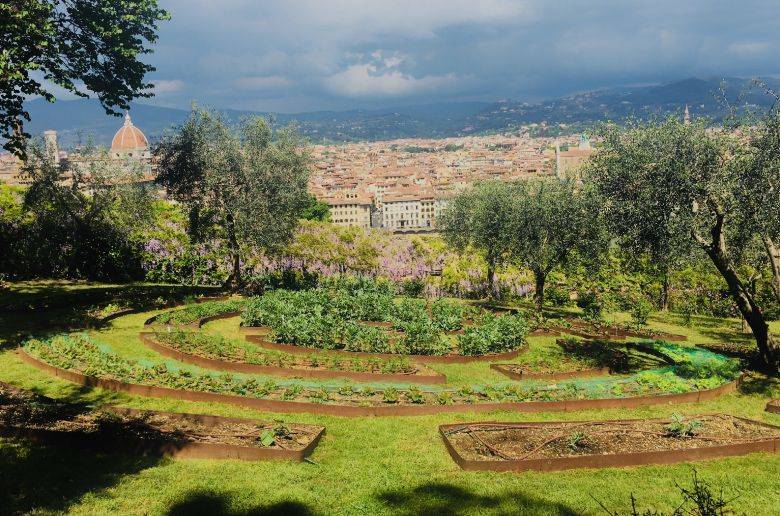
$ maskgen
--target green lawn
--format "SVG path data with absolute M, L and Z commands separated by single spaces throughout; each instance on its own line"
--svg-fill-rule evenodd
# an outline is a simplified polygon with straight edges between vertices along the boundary
M 59 312 L 0 314 L 0 380 L 66 400 L 118 404 L 139 408 L 251 417 L 326 425 L 326 435 L 309 463 L 173 460 L 110 456 L 36 446 L 23 441 L 0 440 L 0 512 L 148 513 L 311 514 L 449 514 L 560 514 L 603 513 L 593 497 L 615 510 L 629 511 L 629 495 L 634 492 L 641 506 L 670 511 L 680 498 L 674 483 L 689 484 L 691 465 L 572 471 L 552 473 L 466 473 L 459 470 L 446 453 L 436 430 L 439 424 L 466 421 L 495 420 L 514 421 L 600 419 L 667 416 L 673 411 L 685 414 L 727 412 L 780 425 L 780 417 L 762 411 L 768 397 L 780 395 L 778 382 L 759 377 L 747 383 L 742 392 L 697 405 L 658 406 L 634 410 L 606 410 L 565 413 L 523 414 L 509 412 L 392 418 L 345 418 L 326 416 L 271 414 L 225 405 L 144 398 L 77 386 L 56 379 L 21 362 L 13 349 L 27 334 L 43 332 L 58 316 Z M 737 511 L 749 514 L 780 514 L 780 455 L 758 455 L 695 463 L 701 477 L 722 489 Z M 159 356 L 142 345 L 136 336 L 148 314 L 136 314 L 115 320 L 109 328 L 93 331 L 93 336 L 127 357 L 160 360 Z M 698 330 L 680 327 L 672 317 L 652 318 L 652 327 L 690 335 L 692 342 L 711 342 L 740 337 L 737 321 L 697 320 Z M 455 384 L 507 380 L 484 364 L 433 366 Z M 212 322 L 204 329 L 239 338 L 236 318 Z M 554 343 L 550 338 L 532 340 L 535 353 Z

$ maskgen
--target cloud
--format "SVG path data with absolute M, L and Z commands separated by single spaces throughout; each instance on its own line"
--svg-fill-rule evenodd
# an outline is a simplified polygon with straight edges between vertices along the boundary
M 179 92 L 184 88 L 185 84 L 182 80 L 157 80 L 153 81 L 153 92 L 157 95 L 163 95 L 171 93 Z
M 345 70 L 326 78 L 326 84 L 332 92 L 349 97 L 395 97 L 431 91 L 455 82 L 456 78 L 452 73 L 444 76 L 426 76 L 417 78 L 404 74 L 397 70 L 392 70 L 381 73 L 377 73 L 377 67 L 368 63 L 351 65 Z
M 345 69 L 326 78 L 324 82 L 327 88 L 334 94 L 349 97 L 397 97 L 433 91 L 454 84 L 457 79 L 454 74 L 438 75 L 428 75 L 417 78 L 401 71 L 401 67 L 408 58 L 397 54 L 386 57 L 379 51 L 374 51 L 371 55 L 371 61 L 352 64 Z
M 764 53 L 770 49 L 769 43 L 763 42 L 743 42 L 731 44 L 729 47 L 730 51 L 735 54 L 745 56 L 749 56 Z
M 283 76 L 274 75 L 272 76 L 264 76 L 242 77 L 233 81 L 233 84 L 236 88 L 244 90 L 263 90 L 287 87 L 293 84 L 293 81 Z
M 371 107 L 438 101 L 515 99 L 536 100 L 600 87 L 671 81 L 688 77 L 780 75 L 780 63 L 770 51 L 780 45 L 780 10 L 774 8 L 775 0 L 743 0 L 739 2 L 659 0 L 652 2 L 620 2 L 600 0 L 264 0 L 261 8 L 252 0 L 162 0 L 163 6 L 172 12 L 172 21 L 160 24 L 160 38 L 148 60 L 159 70 L 158 101 L 187 107 L 192 99 L 212 106 L 285 111 Z

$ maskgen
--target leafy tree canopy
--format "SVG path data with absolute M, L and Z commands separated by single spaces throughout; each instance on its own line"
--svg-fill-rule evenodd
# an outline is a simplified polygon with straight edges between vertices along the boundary
M 118 114 L 114 108 L 127 109 L 131 100 L 138 97 L 150 97 L 152 85 L 144 82 L 144 76 L 155 68 L 138 60 L 138 56 L 152 52 L 148 46 L 157 40 L 157 22 L 168 19 L 168 13 L 159 7 L 156 0 L 4 0 L 0 5 L 0 39 L 3 43 L 0 52 L 0 133 L 7 141 L 3 148 L 20 156 L 25 156 L 25 141 L 31 136 L 24 132 L 24 122 L 30 119 L 23 102 L 31 96 L 40 96 L 53 103 L 55 98 L 46 83 L 54 84 L 81 97 L 89 96 L 84 90 L 95 93 L 108 114 Z
M 489 287 L 495 296 L 497 292 L 494 282 L 495 269 L 506 261 L 512 242 L 511 238 L 513 205 L 512 190 L 506 183 L 498 181 L 485 181 L 454 197 L 442 215 L 439 224 L 445 240 L 457 250 L 462 251 L 470 247 L 484 256 L 487 266 L 487 278 Z
M 190 207 L 190 232 L 196 236 L 202 229 L 217 225 L 223 231 L 233 258 L 233 270 L 228 282 L 242 285 L 240 260 L 242 248 L 250 248 L 272 254 L 282 249 L 291 239 L 301 213 L 310 203 L 307 187 L 310 159 L 296 133 L 290 129 L 275 130 L 261 117 L 246 118 L 235 131 L 228 126 L 218 113 L 197 108 L 182 126 L 162 139 L 155 150 L 158 160 L 158 182 L 166 187 L 170 197 Z
M 599 200 L 589 185 L 578 185 L 572 182 L 554 180 L 520 181 L 506 186 L 512 190 L 513 200 L 510 255 L 512 259 L 533 272 L 536 284 L 535 296 L 537 307 L 540 311 L 544 300 L 545 279 L 553 271 L 567 264 L 571 258 L 578 256 L 593 260 L 601 256 L 607 245 L 608 237 L 600 218 L 600 205 Z

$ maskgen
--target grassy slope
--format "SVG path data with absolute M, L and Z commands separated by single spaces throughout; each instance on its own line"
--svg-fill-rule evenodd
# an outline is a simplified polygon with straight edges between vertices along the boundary
M 678 497 L 674 482 L 689 483 L 689 465 L 518 474 L 464 473 L 448 457 L 436 431 L 439 424 L 463 421 L 492 420 L 564 420 L 667 416 L 673 411 L 684 413 L 725 412 L 780 424 L 780 417 L 762 412 L 768 394 L 778 395 L 778 389 L 754 382 L 747 387 L 761 392 L 730 395 L 700 405 L 542 414 L 497 413 L 389 418 L 346 418 L 304 415 L 267 414 L 225 405 L 150 399 L 79 387 L 51 377 L 20 362 L 10 345 L 28 331 L 38 330 L 50 317 L 44 314 L 0 316 L 0 379 L 49 395 L 74 400 L 127 405 L 142 408 L 268 418 L 326 425 L 326 436 L 312 457 L 316 464 L 307 463 L 171 460 L 105 456 L 32 446 L 24 442 L 0 441 L 0 512 L 69 510 L 78 513 L 154 513 L 202 511 L 240 513 L 256 510 L 296 513 L 496 513 L 561 514 L 601 512 L 591 495 L 613 509 L 628 510 L 629 495 L 634 492 L 642 505 L 669 511 Z M 733 506 L 749 514 L 769 514 L 780 510 L 770 501 L 780 499 L 780 455 L 759 455 L 697 463 L 700 476 L 723 488 L 727 496 L 740 494 Z M 136 315 L 116 320 L 110 328 L 95 335 L 126 356 L 153 359 L 159 358 L 140 344 L 136 335 L 146 315 Z M 435 366 L 456 382 L 504 380 L 487 368 L 487 364 Z M 702 333 L 653 321 L 655 327 L 689 333 L 694 341 L 714 340 L 734 322 L 716 325 Z M 234 333 L 237 321 L 226 320 L 212 323 L 207 330 Z M 549 340 L 537 339 L 533 346 L 549 344 Z

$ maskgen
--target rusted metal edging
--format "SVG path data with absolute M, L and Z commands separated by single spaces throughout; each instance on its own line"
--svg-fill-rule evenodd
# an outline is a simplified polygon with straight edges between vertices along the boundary
M 345 405 L 266 399 L 224 394 L 142 385 L 94 377 L 53 366 L 27 353 L 22 347 L 18 354 L 23 361 L 55 376 L 77 384 L 148 397 L 166 398 L 190 401 L 225 403 L 264 411 L 286 413 L 308 413 L 352 417 L 377 416 L 408 416 L 447 413 L 470 413 L 499 411 L 503 410 L 529 413 L 594 409 L 633 408 L 655 405 L 682 403 L 693 403 L 713 399 L 723 394 L 736 390 L 739 379 L 712 389 L 683 393 L 622 398 L 580 399 L 557 401 L 515 402 L 494 402 L 467 404 L 435 405 L 420 404 L 363 406 L 359 405 Z
M 143 343 L 161 355 L 186 363 L 209 369 L 220 371 L 229 371 L 250 374 L 267 374 L 279 376 L 313 379 L 350 379 L 358 381 L 387 381 L 403 383 L 432 384 L 441 384 L 446 382 L 446 377 L 441 373 L 425 374 L 376 373 L 353 371 L 324 370 L 293 368 L 236 362 L 232 362 L 209 358 L 183 352 L 161 343 L 155 339 L 153 333 L 142 332 L 138 335 Z
M 605 376 L 610 374 L 610 369 L 606 367 L 575 371 L 547 373 L 520 372 L 514 371 L 508 367 L 516 364 L 492 363 L 490 368 L 514 380 L 563 380 L 577 378 L 584 378 L 600 376 Z
M 137 437 L 124 435 L 120 439 L 114 436 L 76 430 L 56 430 L 20 427 L 21 426 L 0 426 L 0 435 L 7 437 L 25 438 L 43 444 L 109 452 L 125 452 L 166 457 L 208 459 L 271 460 L 289 460 L 301 462 L 314 451 L 326 429 L 322 426 L 291 424 L 295 427 L 310 430 L 313 436 L 308 444 L 300 450 L 256 447 L 231 444 Z M 189 414 L 142 410 L 113 407 L 107 407 L 107 411 L 133 416 L 138 416 L 146 413 L 165 417 L 172 420 L 196 422 L 208 427 L 231 423 L 254 424 L 263 424 L 264 422 L 252 419 L 232 418 L 211 415 Z
M 449 439 L 448 432 L 483 423 L 462 423 L 456 424 L 440 425 L 439 431 L 448 452 L 457 465 L 462 469 L 468 471 L 500 471 L 504 472 L 541 471 L 545 472 L 579 468 L 591 468 L 620 467 L 675 463 L 735 456 L 758 452 L 780 453 L 780 438 L 769 438 L 725 445 L 709 446 L 687 449 L 675 449 L 646 452 L 636 452 L 568 457 L 503 460 L 476 460 L 464 458 Z M 566 423 L 581 424 L 605 422 L 596 420 L 592 421 L 526 422 L 521 423 L 525 426 L 547 427 Z M 776 429 L 780 431 L 780 427 L 753 420 L 744 420 L 755 424 Z M 519 423 L 499 423 L 490 422 L 490 426 L 515 425 Z M 606 422 L 623 423 L 638 420 L 613 420 Z

